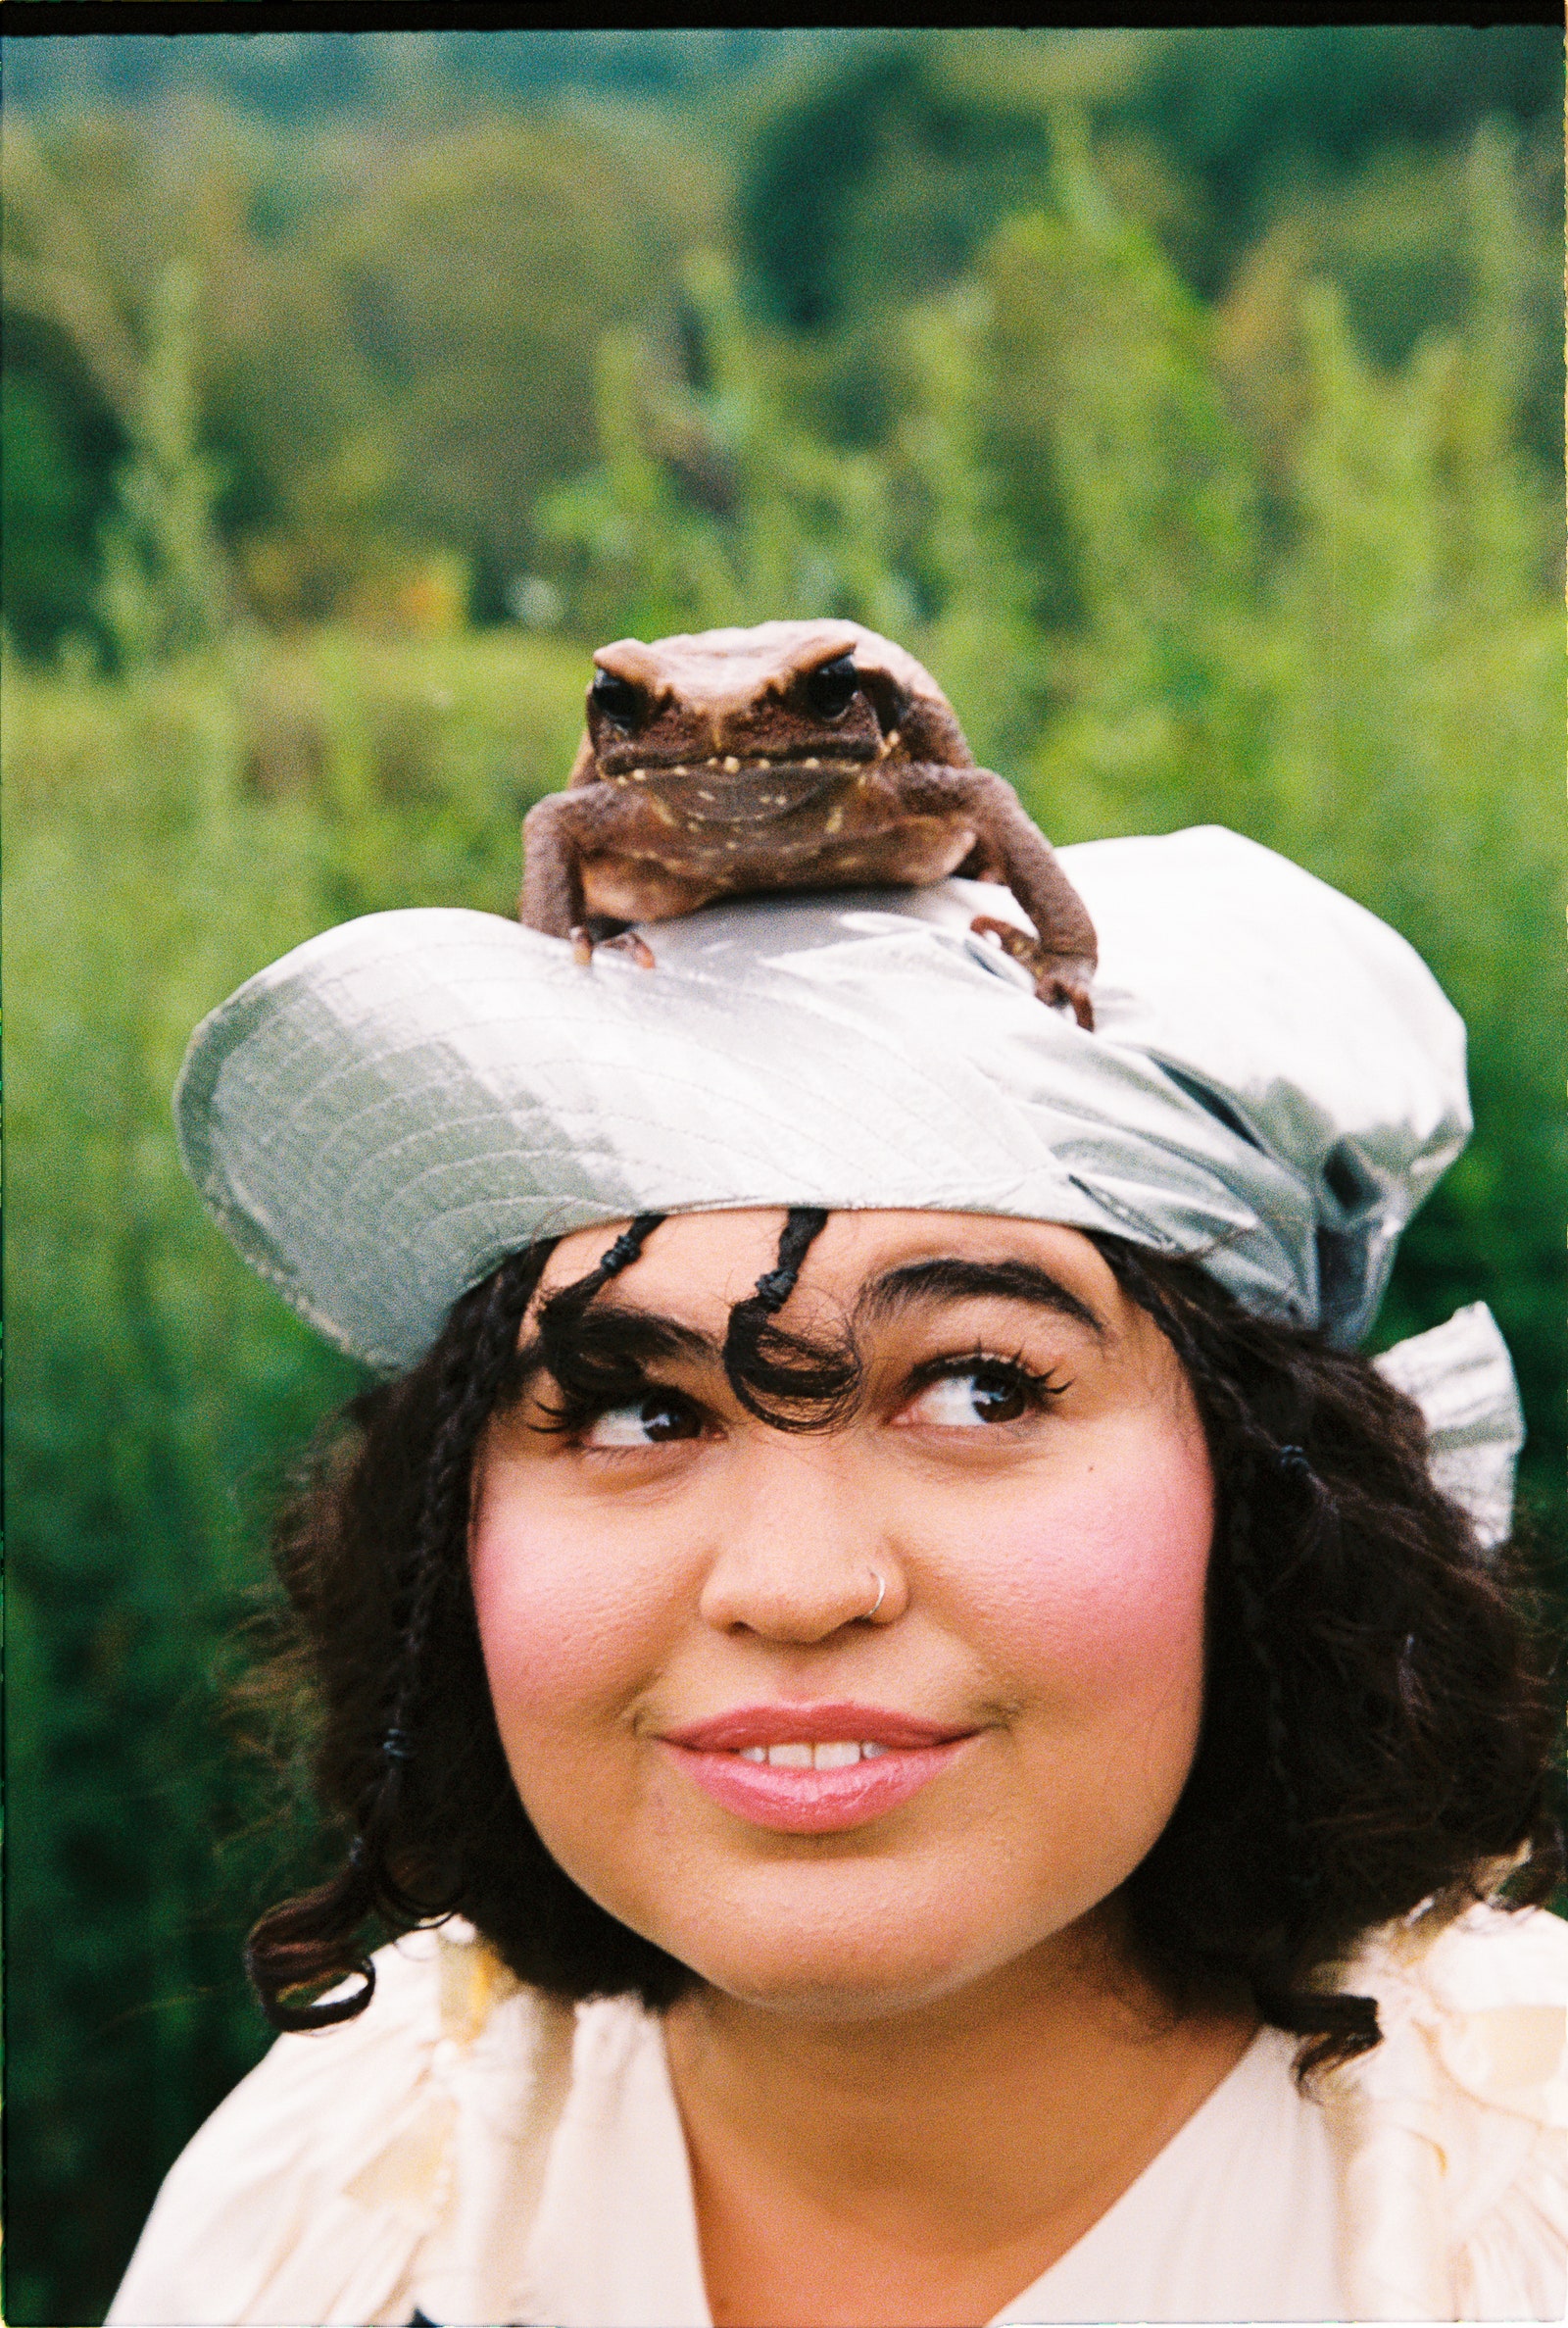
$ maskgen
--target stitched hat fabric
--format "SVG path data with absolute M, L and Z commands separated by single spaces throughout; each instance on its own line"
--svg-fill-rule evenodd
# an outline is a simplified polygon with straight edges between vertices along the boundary
M 1469 1134 L 1462 1023 L 1412 948 L 1373 916 L 1276 854 L 1214 826 L 1154 838 L 1094 842 L 1058 852 L 1101 937 L 1093 1033 L 1036 1000 L 1028 975 L 968 924 L 977 912 L 1026 921 L 1005 891 L 978 882 L 737 901 L 645 928 L 657 967 L 600 949 L 584 967 L 564 942 L 466 909 L 418 909 L 368 916 L 317 936 L 248 981 L 196 1030 L 174 1096 L 180 1153 L 210 1212 L 248 1262 L 335 1345 L 385 1370 L 407 1367 L 429 1346 L 456 1296 L 530 1239 L 641 1213 L 796 1204 L 1005 1214 L 1116 1232 L 1167 1254 L 1190 1254 L 1251 1308 L 1356 1341 L 1371 1322 L 1401 1228 Z

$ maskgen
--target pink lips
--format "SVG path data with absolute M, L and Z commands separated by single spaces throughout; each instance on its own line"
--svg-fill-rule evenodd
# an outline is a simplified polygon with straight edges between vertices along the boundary
M 754 1824 L 781 1832 L 827 1833 L 861 1825 L 903 1804 L 950 1764 L 973 1733 L 875 1708 L 839 1703 L 744 1708 L 663 1734 L 662 1742 L 700 1788 L 724 1808 Z M 745 1749 L 789 1744 L 824 1744 L 833 1742 L 868 1743 L 884 1750 L 873 1758 L 840 1768 L 793 1768 L 740 1758 Z

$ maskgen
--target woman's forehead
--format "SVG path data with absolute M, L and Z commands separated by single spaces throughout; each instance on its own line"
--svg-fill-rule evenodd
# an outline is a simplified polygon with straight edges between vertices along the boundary
M 922 1262 L 946 1258 L 991 1263 L 1018 1260 L 1048 1270 L 1102 1316 L 1120 1306 L 1115 1277 L 1090 1239 L 1068 1226 L 1003 1215 L 955 1212 L 848 1209 L 832 1213 L 810 1248 L 801 1273 L 802 1287 L 851 1299 L 870 1279 Z M 640 1302 L 674 1293 L 726 1308 L 750 1295 L 760 1275 L 773 1268 L 787 1214 L 783 1208 L 707 1211 L 671 1215 L 649 1237 L 637 1262 L 621 1279 Z M 564 1237 L 544 1272 L 541 1296 L 576 1280 L 592 1268 L 627 1222 L 614 1220 Z

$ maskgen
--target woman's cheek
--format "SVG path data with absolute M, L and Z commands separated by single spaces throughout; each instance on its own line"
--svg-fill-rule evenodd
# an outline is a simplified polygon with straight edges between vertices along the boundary
M 636 1573 L 603 1545 L 588 1542 L 536 1499 L 508 1492 L 505 1472 L 481 1493 L 470 1559 L 473 1595 L 483 1656 L 504 1739 L 534 1722 L 569 1720 L 571 1710 L 614 1705 L 647 1669 L 650 1640 Z
M 1175 1681 L 1200 1686 L 1204 1629 L 1205 1587 L 1213 1524 L 1212 1487 L 1205 1451 L 1182 1434 L 1172 1444 L 1097 1458 L 1039 1509 L 1024 1500 L 990 1534 L 985 1557 L 992 1576 L 988 1598 L 1001 1629 L 1050 1691 L 1092 1700 L 1109 1690 L 1127 1702 L 1166 1694 Z

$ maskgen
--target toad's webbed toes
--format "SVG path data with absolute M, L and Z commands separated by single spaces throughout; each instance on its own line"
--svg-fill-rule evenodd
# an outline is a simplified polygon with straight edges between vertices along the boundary
M 1083 1031 L 1094 1032 L 1095 1021 L 1093 1006 L 1086 986 L 1075 980 L 1049 977 L 1036 988 L 1042 998 L 1053 1004 L 1065 1001 L 1072 1008 L 1077 1024 Z
M 1066 963 L 1060 955 L 1050 953 L 1037 935 L 1000 917 L 979 915 L 971 919 L 971 931 L 995 938 L 1008 957 L 1021 963 L 1034 977 L 1037 997 L 1052 1007 L 1065 1002 L 1072 1010 L 1078 1025 L 1086 1031 L 1094 1031 L 1094 1013 L 1088 990 L 1089 964 L 1075 960 Z
M 656 957 L 641 935 L 634 930 L 626 930 L 603 942 L 601 951 L 617 951 L 627 954 L 640 969 L 653 969 L 656 966 Z
M 638 967 L 648 969 L 656 967 L 656 958 L 644 939 L 633 929 L 618 929 L 608 935 L 597 934 L 591 924 L 576 924 L 568 932 L 574 963 L 584 966 L 590 966 L 595 952 L 616 951 L 629 955 Z

